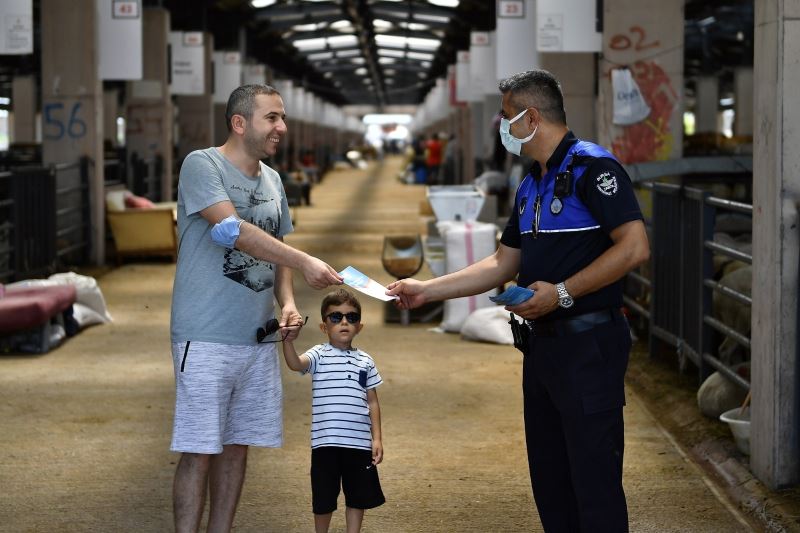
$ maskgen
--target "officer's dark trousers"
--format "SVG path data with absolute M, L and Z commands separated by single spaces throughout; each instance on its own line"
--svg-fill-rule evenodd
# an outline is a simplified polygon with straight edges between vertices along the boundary
M 523 360 L 524 414 L 529 465 L 534 497 L 546 533 L 578 532 L 591 533 L 619 533 L 628 531 L 627 508 L 622 485 L 624 377 L 631 345 L 630 334 L 626 320 L 619 318 L 584 332 L 555 337 L 531 337 L 529 352 Z

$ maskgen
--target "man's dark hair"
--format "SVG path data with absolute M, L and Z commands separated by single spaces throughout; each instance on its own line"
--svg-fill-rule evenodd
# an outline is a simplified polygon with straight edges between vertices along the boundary
M 274 87 L 264 84 L 252 84 L 238 87 L 231 94 L 227 103 L 225 115 L 228 132 L 232 132 L 231 120 L 233 116 L 239 114 L 249 121 L 252 117 L 255 105 L 255 97 L 258 95 L 281 95 Z
M 545 119 L 551 122 L 559 124 L 566 124 L 566 114 L 564 108 L 562 91 L 559 83 L 551 73 L 545 70 L 532 70 L 516 74 L 499 82 L 499 89 L 503 94 L 510 93 L 512 106 L 519 112 L 529 107 L 536 107 Z
M 323 298 L 321 306 L 321 315 L 323 320 L 325 319 L 328 308 L 345 304 L 350 304 L 356 309 L 359 314 L 361 313 L 361 305 L 357 298 L 347 290 L 339 288 L 329 293 Z

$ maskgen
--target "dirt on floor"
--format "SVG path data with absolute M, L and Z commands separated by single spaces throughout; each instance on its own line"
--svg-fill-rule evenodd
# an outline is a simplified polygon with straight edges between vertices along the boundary
M 0 532 L 171 531 L 171 482 L 178 455 L 169 452 L 174 395 L 169 340 L 169 310 L 174 264 L 136 262 L 111 271 L 98 279 L 115 322 L 87 329 L 48 354 L 3 356 L 0 363 Z M 385 382 L 378 391 L 382 409 L 385 461 L 378 467 L 388 503 L 365 514 L 364 532 L 503 532 L 542 531 L 531 495 L 522 422 L 521 354 L 512 347 L 463 341 L 457 335 L 432 332 L 433 323 L 404 326 L 384 323 L 384 303 L 363 296 L 365 328 L 355 343 L 374 357 Z M 294 210 L 296 230 L 286 241 L 319 256 L 339 270 L 351 264 L 384 284 L 393 279 L 383 271 L 380 258 L 384 235 L 425 232 L 425 221 L 418 216 L 425 189 L 398 182 L 399 160 L 389 159 L 382 165 L 330 173 L 312 192 L 312 206 Z M 625 482 L 632 532 L 727 532 L 752 530 L 752 526 L 710 483 L 709 476 L 691 462 L 659 426 L 639 392 L 650 386 L 634 367 L 626 412 Z M 234 530 L 244 532 L 312 532 L 309 472 L 310 378 L 284 370 L 285 443 L 281 449 L 252 449 Z M 297 301 L 302 312 L 310 316 L 297 347 L 311 346 L 324 340 L 316 325 L 323 291 L 312 291 L 296 278 Z M 342 511 L 335 513 L 331 531 L 345 531 Z

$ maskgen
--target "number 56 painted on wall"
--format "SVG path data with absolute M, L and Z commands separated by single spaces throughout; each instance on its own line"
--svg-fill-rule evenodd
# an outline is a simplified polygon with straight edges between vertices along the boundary
M 87 126 L 85 122 L 81 117 L 82 102 L 78 101 L 76 102 L 70 102 L 65 106 L 65 102 L 52 102 L 44 104 L 42 112 L 43 120 L 44 138 L 48 140 L 61 140 L 65 135 L 72 139 L 79 139 L 86 135 L 87 131 Z M 63 119 L 67 116 L 66 123 Z

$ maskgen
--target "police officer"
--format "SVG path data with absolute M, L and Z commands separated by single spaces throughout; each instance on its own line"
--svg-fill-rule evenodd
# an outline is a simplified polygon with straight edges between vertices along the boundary
M 426 302 L 479 294 L 516 278 L 518 285 L 534 289 L 534 297 L 507 309 L 525 319 L 530 333 L 523 364 L 524 413 L 528 458 L 534 497 L 546 532 L 628 532 L 627 508 L 622 483 L 624 377 L 631 345 L 629 328 L 620 310 L 622 303 L 621 277 L 649 259 L 649 248 L 642 216 L 628 176 L 616 158 L 601 146 L 577 139 L 567 126 L 560 84 L 548 71 L 534 70 L 514 75 L 500 83 L 503 117 L 499 130 L 507 151 L 536 161 L 517 191 L 515 206 L 496 253 L 460 271 L 423 282 L 408 279 L 389 284 L 387 294 L 399 295 L 401 308 L 416 307 Z

